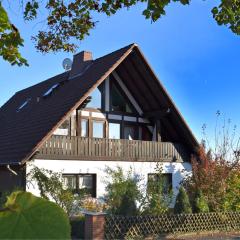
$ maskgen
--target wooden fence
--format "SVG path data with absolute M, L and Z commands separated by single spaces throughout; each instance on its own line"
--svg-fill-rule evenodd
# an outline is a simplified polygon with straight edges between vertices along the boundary
M 157 216 L 135 216 L 131 217 L 123 216 L 116 216 L 106 215 L 105 220 L 105 239 L 137 239 L 146 237 L 151 236 L 158 236 L 161 234 L 187 233 L 202 232 L 208 232 L 219 231 L 223 232 L 232 231 L 240 231 L 240 212 L 227 212 L 217 213 L 211 212 L 213 213 L 186 214 L 171 215 L 165 214 Z
M 191 158 L 186 152 L 184 147 L 180 144 L 176 144 L 168 142 L 155 142 L 151 141 L 129 140 L 121 139 L 117 140 L 113 139 L 97 138 L 91 138 L 60 136 L 52 136 L 39 150 L 35 158 L 60 159 L 76 159 L 99 160 L 134 161 L 177 161 L 181 162 L 183 161 L 187 161 Z

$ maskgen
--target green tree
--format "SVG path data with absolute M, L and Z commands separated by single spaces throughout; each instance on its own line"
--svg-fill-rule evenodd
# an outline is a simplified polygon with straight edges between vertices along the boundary
M 226 193 L 230 199 L 231 193 L 232 192 L 238 189 L 230 186 L 238 179 L 232 179 L 234 173 L 239 172 L 240 168 L 240 164 L 239 137 L 236 133 L 236 126 L 231 126 L 231 121 L 221 117 L 219 110 L 217 116 L 214 135 L 214 141 L 209 141 L 206 131 L 206 125 L 203 126 L 203 132 L 204 140 L 201 147 L 198 150 L 197 155 L 192 160 L 192 174 L 186 178 L 183 184 L 191 200 L 194 199 L 196 192 L 200 189 L 208 204 L 209 210 L 216 212 L 226 210 L 226 205 L 229 210 L 230 206 L 226 201 Z M 233 203 L 229 198 L 229 202 Z
M 197 191 L 194 198 L 193 203 L 193 211 L 196 213 L 209 212 L 209 209 L 208 204 L 201 190 L 197 190 Z
M 5 204 L 4 208 L 0 210 L 0 239 L 70 239 L 70 226 L 68 218 L 65 212 L 58 206 L 54 203 L 49 201 L 42 198 L 36 197 L 30 193 L 19 191 L 11 194 Z
M 168 212 L 171 204 L 172 202 L 172 191 L 171 187 L 167 185 L 164 178 L 162 166 L 158 163 L 155 169 L 156 173 L 151 177 L 148 179 L 146 195 L 142 203 L 142 208 L 143 214 L 152 215 L 157 215 Z
M 105 199 L 108 206 L 108 211 L 113 214 L 122 215 L 136 215 L 138 212 L 137 203 L 141 201 L 142 196 L 138 184 L 140 180 L 139 176 L 135 175 L 131 169 L 124 173 L 124 171 L 119 165 L 116 169 L 112 169 L 108 167 L 105 169 L 106 175 L 106 192 Z
M 73 210 L 75 204 L 73 203 L 75 202 L 81 198 L 81 196 L 74 195 L 71 189 L 65 189 L 63 185 L 62 177 L 62 173 L 54 172 L 50 170 L 39 168 L 34 166 L 31 170 L 27 177 L 28 183 L 28 184 L 32 184 L 37 183 L 40 194 L 41 197 L 48 200 L 52 200 L 67 212 L 69 216 Z
M 129 8 L 137 4 L 146 4 L 146 7 L 142 14 L 148 19 L 154 22 L 166 14 L 165 8 L 172 3 L 179 3 L 183 5 L 188 5 L 192 1 L 188 0 L 167 0 L 163 1 L 159 0 L 113 0 L 115 1 L 105 0 L 101 1 L 97 0 L 88 0 L 84 1 L 76 0 L 71 1 L 53 0 L 40 1 L 38 0 L 30 0 L 28 1 L 22 0 L 19 1 L 20 7 L 19 9 L 23 9 L 22 13 L 23 17 L 26 22 L 35 20 L 43 9 L 47 9 L 46 16 L 46 30 L 39 30 L 37 35 L 32 37 L 35 42 L 36 49 L 44 53 L 52 51 L 56 52 L 61 50 L 66 51 L 75 51 L 77 47 L 74 40 L 83 40 L 96 25 L 96 21 L 94 21 L 93 16 L 94 13 L 103 14 L 109 16 L 113 15 L 121 9 L 124 8 Z M 23 41 L 16 25 L 11 22 L 3 5 L 4 0 L 0 0 L 0 54 L 4 59 L 12 64 L 27 65 L 27 61 L 21 55 L 19 51 L 19 47 L 23 46 Z M 220 0 L 220 4 L 215 7 L 212 10 L 213 17 L 219 25 L 225 25 L 231 29 L 235 34 L 240 34 L 240 0 Z
M 184 188 L 181 186 L 179 190 L 179 192 L 176 198 L 176 200 L 174 208 L 174 213 L 177 214 L 188 213 L 192 213 L 192 210 L 188 195 L 187 194 Z
M 13 65 L 17 64 L 17 65 L 21 66 L 22 65 L 28 65 L 26 59 L 23 58 L 20 53 L 19 50 L 20 47 L 23 46 L 23 39 L 22 39 L 18 30 L 10 21 L 7 13 L 3 7 L 0 0 L 0 56 L 2 56 L 4 60 L 8 61 L 9 62 Z
M 239 171 L 232 171 L 230 175 L 227 180 L 227 184 L 226 191 L 224 198 L 224 210 L 227 211 L 240 211 L 240 175 Z

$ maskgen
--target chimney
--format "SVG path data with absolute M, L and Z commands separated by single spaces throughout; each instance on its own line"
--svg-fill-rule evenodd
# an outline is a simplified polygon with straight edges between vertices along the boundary
M 83 51 L 79 53 L 75 55 L 74 54 L 72 66 L 70 73 L 69 79 L 70 79 L 82 74 L 89 64 L 91 64 L 93 60 L 92 57 L 92 53 L 87 51 Z

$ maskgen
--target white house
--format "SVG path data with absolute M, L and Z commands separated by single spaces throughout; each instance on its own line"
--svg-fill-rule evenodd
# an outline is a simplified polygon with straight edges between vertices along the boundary
M 104 193 L 104 170 L 106 166 L 113 168 L 118 165 L 127 170 L 131 166 L 136 173 L 141 174 L 146 185 L 150 175 L 155 174 L 155 167 L 157 162 L 162 162 L 164 174 L 167 182 L 177 194 L 177 188 L 186 173 L 191 171 L 191 155 L 195 153 L 198 143 L 175 105 L 147 62 L 137 45 L 132 44 L 123 48 L 97 59 L 93 60 L 90 52 L 83 51 L 73 57 L 72 69 L 33 86 L 18 92 L 0 108 L 0 122 L 1 126 L 0 145 L 0 191 L 10 190 L 16 187 L 22 187 L 35 194 L 39 193 L 36 185 L 26 185 L 26 175 L 33 165 L 63 173 L 64 183 L 75 191 L 87 190 L 94 197 L 101 197 Z

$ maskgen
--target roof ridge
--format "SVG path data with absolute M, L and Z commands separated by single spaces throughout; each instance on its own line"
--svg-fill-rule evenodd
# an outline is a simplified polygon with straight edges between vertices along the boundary
M 135 46 L 139 46 L 135 43 L 132 43 L 126 46 L 111 52 L 102 56 L 95 59 L 94 61 L 97 61 L 108 56 L 112 54 L 114 54 L 119 51 L 121 51 L 126 48 L 127 49 Z

